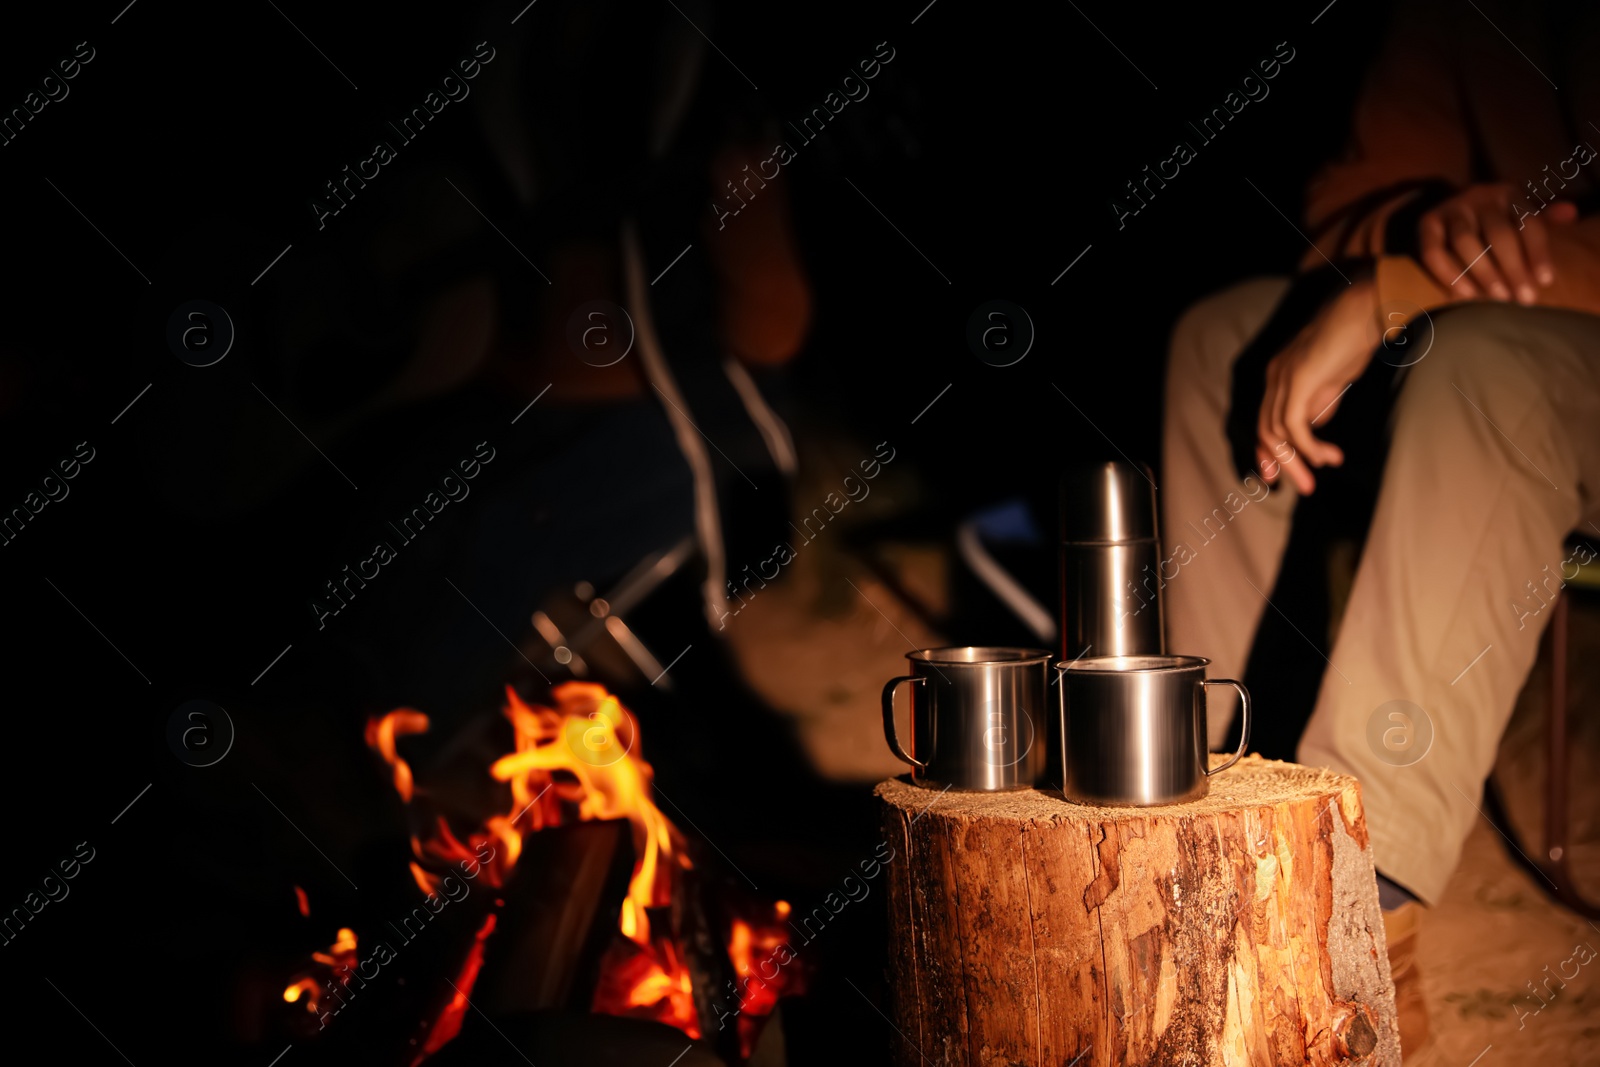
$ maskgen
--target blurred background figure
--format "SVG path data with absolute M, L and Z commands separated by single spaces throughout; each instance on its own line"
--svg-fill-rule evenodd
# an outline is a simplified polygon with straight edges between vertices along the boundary
M 403 699 L 442 709 L 491 704 L 506 649 L 483 625 L 516 636 L 551 592 L 581 581 L 607 581 L 690 538 L 708 619 L 722 611 L 729 538 L 741 549 L 768 541 L 783 527 L 784 478 L 796 470 L 792 439 L 755 379 L 797 354 L 809 325 L 811 297 L 795 244 L 787 190 L 780 182 L 760 191 L 733 227 L 715 227 L 708 206 L 759 157 L 747 147 L 763 123 L 748 91 L 709 96 L 703 87 L 707 45 L 685 16 L 668 8 L 642 14 L 617 3 L 564 10 L 504 44 L 495 60 L 504 66 L 480 87 L 473 105 L 486 168 L 441 161 L 415 216 L 400 216 L 370 239 L 405 267 L 399 286 L 423 293 L 416 339 L 386 385 L 364 407 L 360 434 L 374 452 L 415 446 L 415 425 L 424 421 L 430 437 L 462 439 L 536 403 L 535 414 L 500 438 L 510 470 L 432 540 L 432 565 L 382 589 L 389 625 L 362 628 L 360 639 L 387 664 L 385 687 Z M 418 490 L 398 477 L 385 490 L 400 515 Z

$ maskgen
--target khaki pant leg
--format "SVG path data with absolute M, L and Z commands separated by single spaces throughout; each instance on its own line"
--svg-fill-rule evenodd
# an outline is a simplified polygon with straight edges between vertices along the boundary
M 1440 314 L 1432 350 L 1407 373 L 1397 400 L 1392 441 L 1374 520 L 1312 718 L 1298 750 L 1299 761 L 1353 773 L 1361 782 L 1377 868 L 1428 902 L 1437 900 L 1458 860 L 1509 714 L 1529 672 L 1563 568 L 1563 540 L 1595 509 L 1594 487 L 1600 484 L 1600 316 L 1499 305 L 1476 305 Z
M 1198 302 L 1184 314 L 1173 331 L 1166 387 L 1161 505 L 1164 598 L 1169 652 L 1210 657 L 1210 677 L 1241 678 L 1265 601 L 1276 580 L 1292 517 L 1294 492 L 1285 479 L 1281 490 L 1252 477 L 1242 482 L 1234 464 L 1225 429 L 1234 360 L 1263 325 L 1288 288 L 1288 279 L 1265 278 L 1248 281 Z M 1232 719 L 1232 698 L 1224 697 L 1212 702 L 1207 727 L 1212 748 L 1220 747 Z

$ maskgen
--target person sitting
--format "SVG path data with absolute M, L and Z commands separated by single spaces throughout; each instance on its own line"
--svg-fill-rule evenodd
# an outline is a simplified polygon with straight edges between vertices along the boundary
M 1536 656 L 1548 596 L 1570 532 L 1594 530 L 1600 480 L 1600 218 L 1586 213 L 1600 129 L 1576 118 L 1600 115 L 1600 80 L 1587 62 L 1600 35 L 1600 11 L 1575 5 L 1482 3 L 1477 14 L 1427 0 L 1403 0 L 1355 107 L 1349 151 L 1312 181 L 1304 226 L 1314 246 L 1301 271 L 1334 292 L 1257 366 L 1240 362 L 1298 285 L 1286 277 L 1248 280 L 1200 302 L 1181 317 L 1171 341 L 1163 438 L 1163 523 L 1168 535 L 1203 521 L 1231 494 L 1249 493 L 1253 505 L 1233 513 L 1225 535 L 1206 540 L 1165 585 L 1171 646 L 1206 651 L 1220 676 L 1240 677 L 1279 572 L 1297 503 L 1347 457 L 1322 431 L 1378 354 L 1414 341 L 1399 365 L 1376 505 L 1347 605 L 1296 758 L 1357 776 L 1363 787 L 1408 1065 L 1424 1063 L 1435 1050 L 1413 962 L 1420 905 L 1437 903 L 1459 858 L 1507 720 Z M 1432 734 L 1431 747 L 1402 759 L 1369 739 L 1369 721 L 1397 699 L 1417 706 L 1405 728 Z M 1229 723 L 1220 715 L 1209 727 L 1219 748 Z M 1253 463 L 1238 463 L 1240 427 Z

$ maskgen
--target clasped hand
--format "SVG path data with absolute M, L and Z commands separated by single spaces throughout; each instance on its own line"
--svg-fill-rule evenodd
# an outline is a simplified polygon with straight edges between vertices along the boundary
M 1355 282 L 1325 306 L 1267 366 L 1265 396 L 1258 416 L 1256 458 L 1263 478 L 1274 483 L 1285 471 L 1300 493 L 1313 493 L 1316 482 L 1312 469 L 1343 464 L 1341 449 L 1311 432 L 1334 416 L 1345 391 L 1364 371 L 1380 344 L 1375 283 L 1369 278 Z M 1549 248 L 1549 227 L 1569 225 L 1578 217 L 1573 203 L 1555 200 L 1537 213 L 1513 211 L 1510 186 L 1501 182 L 1469 186 L 1422 215 L 1418 223 L 1419 260 L 1436 281 L 1460 300 L 1483 298 L 1532 304 L 1538 300 L 1537 287 L 1549 286 L 1555 279 Z

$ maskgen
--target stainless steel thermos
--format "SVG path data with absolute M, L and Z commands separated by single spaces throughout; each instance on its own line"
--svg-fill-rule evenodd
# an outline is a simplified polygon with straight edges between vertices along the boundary
M 1165 653 L 1164 623 L 1159 573 L 1160 553 L 1154 480 L 1148 467 L 1125 462 L 1082 463 L 1067 468 L 1059 482 L 1061 653 L 1063 660 Z M 1055 786 L 1063 785 L 1061 722 L 1054 714 L 1048 718 L 1048 750 L 1044 783 Z
M 1147 466 L 1118 462 L 1075 466 L 1062 477 L 1060 491 L 1060 560 L 1062 657 L 1070 661 L 1077 658 L 1165 653 L 1160 573 L 1160 551 L 1154 481 Z

